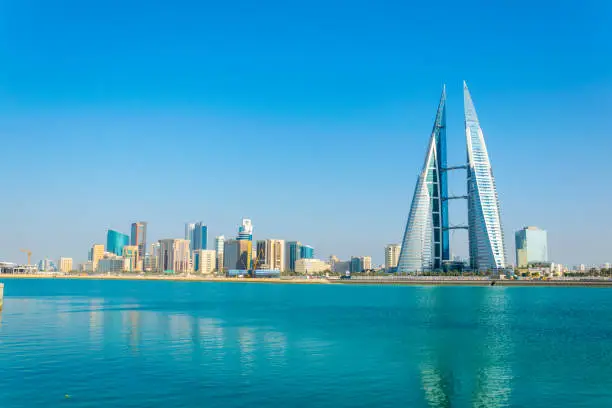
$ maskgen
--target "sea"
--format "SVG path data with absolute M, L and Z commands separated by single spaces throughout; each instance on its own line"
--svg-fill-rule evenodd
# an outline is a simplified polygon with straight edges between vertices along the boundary
M 612 407 L 612 289 L 563 287 L 463 287 L 368 285 L 48 279 L 0 279 L 5 285 L 5 307 L 0 313 L 0 408 L 27 407 L 485 407 Z

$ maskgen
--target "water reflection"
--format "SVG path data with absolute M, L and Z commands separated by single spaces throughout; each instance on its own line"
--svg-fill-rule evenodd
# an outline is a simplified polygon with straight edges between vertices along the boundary
M 512 342 L 510 336 L 510 325 L 508 321 L 509 296 L 506 288 L 482 288 L 477 297 L 473 290 L 467 299 L 458 297 L 443 287 L 421 292 L 417 303 L 427 316 L 426 326 L 420 365 L 421 382 L 425 401 L 430 407 L 449 407 L 454 405 L 481 407 L 505 407 L 510 405 L 512 374 Z M 452 338 L 447 337 L 450 332 L 454 334 Z M 460 310 L 464 315 L 456 314 Z M 466 306 L 466 301 L 472 304 Z

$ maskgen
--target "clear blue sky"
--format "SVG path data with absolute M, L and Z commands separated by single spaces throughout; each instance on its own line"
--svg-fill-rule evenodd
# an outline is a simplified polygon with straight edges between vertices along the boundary
M 612 160 L 612 3 L 608 0 L 487 2 L 483 1 L 251 1 L 5 0 L 0 2 L 0 115 L 2 202 L 0 213 L 0 260 L 24 261 L 19 247 L 32 249 L 34 258 L 68 256 L 83 261 L 91 244 L 104 242 L 107 227 L 128 233 L 130 221 L 149 221 L 149 240 L 183 236 L 184 222 L 202 220 L 209 225 L 210 241 L 218 234 L 234 236 L 241 216 L 253 218 L 255 239 L 274 238 L 298 240 L 315 246 L 317 257 L 371 255 L 376 263 L 382 262 L 384 244 L 400 241 L 443 82 L 448 86 L 449 163 L 458 164 L 465 160 L 461 80 L 467 79 L 485 133 L 499 191 L 509 259 L 514 260 L 514 230 L 528 224 L 549 230 L 550 258 L 566 264 L 612 262 Z M 453 241 L 455 255 L 466 255 L 467 234 L 456 232 Z M 465 222 L 465 204 L 452 204 L 452 224 Z M 451 193 L 464 192 L 464 173 L 453 173 Z

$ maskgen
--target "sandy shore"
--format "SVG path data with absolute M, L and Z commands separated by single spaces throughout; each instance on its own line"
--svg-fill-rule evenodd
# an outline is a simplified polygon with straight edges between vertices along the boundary
M 71 279 L 94 280 L 126 280 L 202 282 L 265 283 L 296 284 L 336 284 L 359 285 L 405 285 L 416 286 L 420 285 L 445 286 L 509 286 L 550 287 L 612 287 L 612 280 L 606 281 L 586 281 L 552 280 L 545 281 L 533 280 L 481 280 L 475 279 L 451 280 L 429 279 L 425 277 L 421 279 L 403 279 L 399 280 L 385 279 L 309 279 L 296 277 L 278 278 L 236 278 L 190 275 L 185 276 L 175 275 L 122 275 L 63 275 L 41 274 L 21 274 L 17 275 L 1 274 L 0 279 Z

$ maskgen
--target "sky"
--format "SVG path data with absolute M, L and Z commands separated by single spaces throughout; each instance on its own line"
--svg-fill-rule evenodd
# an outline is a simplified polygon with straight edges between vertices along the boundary
M 0 176 L 3 200 L 0 209 L 0 261 L 26 262 L 20 247 L 32 250 L 34 259 L 68 257 L 83 262 L 92 243 L 104 243 L 107 228 L 128 232 L 131 221 L 149 221 L 149 241 L 184 236 L 184 222 L 203 221 L 209 226 L 209 244 L 216 235 L 235 236 L 242 216 L 253 219 L 254 239 L 273 238 L 295 240 L 314 246 L 317 258 L 371 255 L 375 264 L 382 263 L 385 244 L 400 243 L 443 83 L 447 85 L 448 164 L 463 165 L 466 155 L 461 83 L 468 82 L 486 140 L 499 194 L 509 261 L 514 262 L 514 232 L 527 224 L 548 230 L 550 260 L 567 264 L 612 262 L 612 133 L 612 2 L 605 0 L 561 1 L 373 1 L 293 0 L 211 1 L 201 0 L 149 1 L 139 0 L 0 0 Z M 451 241 L 453 255 L 467 256 L 467 232 L 455 231 Z M 450 194 L 465 193 L 465 172 L 455 170 L 450 177 Z M 451 225 L 466 223 L 466 203 L 451 203 Z

